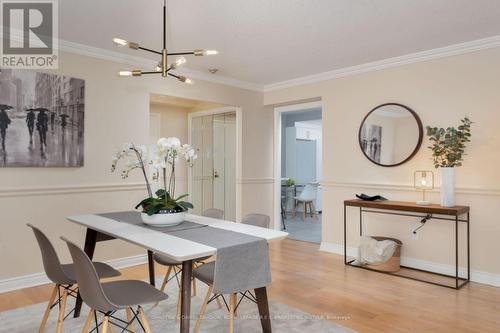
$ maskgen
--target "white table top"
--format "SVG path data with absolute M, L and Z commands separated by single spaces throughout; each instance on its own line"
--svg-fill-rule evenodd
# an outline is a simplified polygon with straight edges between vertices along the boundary
M 66 218 L 70 221 L 97 231 L 112 237 L 126 241 L 155 252 L 163 254 L 177 261 L 184 261 L 212 255 L 216 253 L 216 248 L 215 248 L 177 237 L 138 225 L 124 223 L 98 215 L 85 215 L 73 216 Z M 268 241 L 278 240 L 286 238 L 288 233 L 280 231 L 232 222 L 233 221 L 226 221 L 189 214 L 186 214 L 186 220 L 197 223 L 209 225 L 212 227 L 241 233 L 266 239 Z

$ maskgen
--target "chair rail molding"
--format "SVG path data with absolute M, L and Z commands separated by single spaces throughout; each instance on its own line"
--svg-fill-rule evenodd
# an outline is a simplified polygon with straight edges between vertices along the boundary
M 396 191 L 415 192 L 415 188 L 411 185 L 407 184 L 385 183 L 361 182 L 348 182 L 326 181 L 321 181 L 322 187 L 327 188 L 355 188 L 372 189 L 392 191 Z M 500 189 L 490 188 L 456 187 L 456 194 L 472 195 L 493 196 L 500 196 Z M 427 192 L 435 193 L 439 193 L 440 189 L 438 185 L 436 188 L 432 190 Z
M 241 184 L 270 184 L 274 183 L 275 178 L 244 178 L 240 179 L 237 179 L 237 183 L 238 182 Z
M 443 264 L 409 257 L 401 257 L 401 264 L 407 266 L 414 267 L 419 269 L 426 270 L 442 274 L 452 275 L 455 271 L 455 267 L 452 265 Z M 477 270 L 471 270 L 471 281 L 483 284 L 491 285 L 496 287 L 500 287 L 500 274 L 496 274 Z M 339 244 L 327 242 L 322 242 L 319 250 L 325 252 L 341 255 L 343 256 L 344 252 L 344 248 L 342 244 Z M 347 255 L 350 257 L 358 257 L 358 248 L 347 246 Z M 460 266 L 459 271 L 460 276 L 466 276 L 467 272 L 466 268 Z M 381 273 L 373 272 L 373 274 L 379 274 Z
M 101 184 L 85 185 L 77 184 L 73 185 L 55 186 L 28 187 L 10 188 L 4 188 L 0 189 L 0 198 L 5 198 L 29 196 L 50 195 L 72 194 L 87 193 L 112 192 L 127 191 L 134 191 L 145 190 L 146 186 L 144 182 L 135 182 L 133 183 L 117 183 Z M 176 177 L 176 181 L 181 182 L 185 182 L 188 180 L 184 177 Z

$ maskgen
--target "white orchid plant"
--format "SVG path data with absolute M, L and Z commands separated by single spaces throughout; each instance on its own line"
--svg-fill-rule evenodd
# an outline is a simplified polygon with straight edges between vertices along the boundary
M 141 201 L 135 208 L 142 207 L 143 212 L 152 215 L 162 213 L 174 213 L 183 212 L 194 206 L 190 203 L 182 200 L 188 196 L 187 193 L 175 198 L 175 176 L 176 164 L 180 158 L 186 160 L 188 166 L 192 167 L 197 157 L 194 148 L 187 144 L 182 144 L 178 138 L 175 137 L 159 138 L 156 146 L 151 152 L 151 158 L 148 158 L 148 149 L 144 146 L 139 146 L 129 143 L 125 144 L 119 152 L 113 154 L 111 172 L 116 171 L 119 159 L 128 159 L 121 173 L 123 179 L 128 178 L 130 172 L 135 169 L 141 169 L 145 180 L 148 193 L 148 197 Z M 159 189 L 153 194 L 148 174 L 149 169 L 151 169 L 152 180 L 161 183 L 163 187 Z M 167 169 L 170 169 L 170 174 L 167 178 Z

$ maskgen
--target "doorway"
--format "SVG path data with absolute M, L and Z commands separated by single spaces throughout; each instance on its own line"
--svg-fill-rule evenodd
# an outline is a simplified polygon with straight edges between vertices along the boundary
M 241 184 L 236 181 L 241 176 L 241 109 L 237 107 L 231 107 L 211 102 L 195 100 L 163 95 L 151 94 L 150 99 L 149 134 L 149 146 L 155 146 L 160 137 L 178 137 L 182 143 L 190 143 L 197 151 L 198 157 L 190 168 L 181 158 L 176 169 L 176 184 L 177 194 L 189 193 L 188 199 L 194 206 L 190 213 L 201 215 L 206 208 L 218 208 L 224 210 L 226 219 L 237 220 L 241 209 Z M 152 187 L 156 190 L 154 181 Z
M 237 112 L 233 107 L 214 110 L 209 110 L 198 113 L 190 114 L 190 143 L 197 150 L 198 161 L 191 170 L 190 183 L 194 207 L 193 214 L 201 215 L 205 209 L 214 208 L 224 210 L 224 220 L 237 221 L 239 208 L 237 176 L 238 164 L 238 121 Z
M 281 229 L 289 232 L 289 238 L 308 242 L 321 243 L 322 221 L 322 196 L 320 182 L 322 175 L 322 110 L 320 101 L 312 103 L 306 103 L 275 108 L 276 137 L 276 173 L 277 177 L 276 184 L 276 217 L 281 220 Z

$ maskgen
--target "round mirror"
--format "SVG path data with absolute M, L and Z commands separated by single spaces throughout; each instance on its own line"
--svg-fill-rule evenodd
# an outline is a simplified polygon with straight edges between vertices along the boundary
M 421 121 L 416 113 L 409 108 L 403 105 L 395 103 L 388 103 L 376 107 L 366 115 L 359 129 L 359 141 L 360 147 L 363 153 L 369 160 L 378 165 L 389 167 L 400 165 L 411 159 L 418 151 L 421 145 L 423 137 L 423 127 Z

